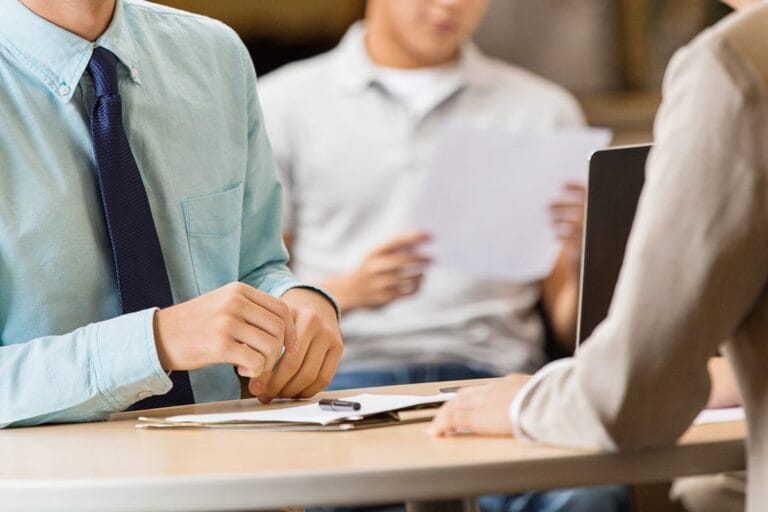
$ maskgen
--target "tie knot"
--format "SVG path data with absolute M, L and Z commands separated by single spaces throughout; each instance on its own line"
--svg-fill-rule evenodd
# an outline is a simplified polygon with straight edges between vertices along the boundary
M 117 66 L 117 58 L 112 52 L 102 47 L 96 47 L 87 68 L 93 79 L 96 97 L 108 95 L 118 95 Z

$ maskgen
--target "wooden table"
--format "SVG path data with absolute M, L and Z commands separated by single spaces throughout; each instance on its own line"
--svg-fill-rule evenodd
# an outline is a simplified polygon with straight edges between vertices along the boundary
M 693 427 L 676 447 L 638 454 L 616 455 L 583 452 L 531 444 L 504 438 L 465 437 L 444 439 L 431 438 L 426 431 L 427 423 L 352 432 L 310 432 L 156 431 L 136 430 L 130 414 L 111 422 L 0 430 L 0 510 L 17 512 L 37 510 L 116 511 L 217 511 L 258 510 L 300 506 L 356 504 L 407 501 L 411 504 L 465 498 L 493 492 L 511 492 L 607 483 L 641 483 L 667 480 L 678 476 L 744 469 L 744 444 L 745 426 L 739 423 Z M 177 408 L 172 413 L 235 410 L 255 405 L 254 399 Z M 440 384 L 376 388 L 373 392 L 427 394 L 435 393 Z M 326 393 L 325 396 L 351 395 L 355 392 Z

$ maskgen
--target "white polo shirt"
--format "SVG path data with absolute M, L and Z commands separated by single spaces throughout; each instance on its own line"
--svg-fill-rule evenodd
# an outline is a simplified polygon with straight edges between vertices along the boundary
M 360 23 L 352 26 L 337 48 L 323 55 L 286 66 L 261 79 L 259 88 L 267 128 L 284 185 L 285 230 L 293 235 L 291 267 L 301 280 L 319 282 L 331 275 L 354 270 L 372 249 L 409 229 L 408 216 L 432 158 L 432 152 L 444 126 L 457 122 L 479 127 L 496 127 L 519 131 L 544 131 L 583 125 L 583 117 L 575 100 L 565 90 L 525 71 L 484 56 L 471 43 L 463 48 L 458 63 L 450 69 L 416 70 L 410 79 L 403 71 L 377 68 L 369 59 L 364 43 L 364 26 Z M 342 315 L 345 349 L 342 370 L 400 366 L 405 363 L 461 362 L 497 373 L 534 370 L 545 362 L 542 322 L 536 306 L 540 297 L 540 283 L 494 282 L 435 267 L 429 270 L 419 293 L 379 309 L 359 310 Z M 414 98 L 403 97 L 410 81 L 414 86 Z

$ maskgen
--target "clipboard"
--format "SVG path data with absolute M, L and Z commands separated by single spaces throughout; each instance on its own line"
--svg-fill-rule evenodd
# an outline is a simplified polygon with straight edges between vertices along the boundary
M 430 421 L 435 415 L 439 407 L 455 394 L 443 394 L 429 396 L 387 395 L 359 395 L 345 398 L 345 400 L 359 401 L 363 406 L 361 411 L 333 412 L 321 411 L 317 403 L 304 404 L 287 408 L 266 410 L 257 408 L 252 411 L 225 414 L 173 416 L 167 418 L 139 417 L 136 429 L 165 430 L 195 429 L 229 431 L 291 432 L 322 431 L 351 431 L 410 424 Z

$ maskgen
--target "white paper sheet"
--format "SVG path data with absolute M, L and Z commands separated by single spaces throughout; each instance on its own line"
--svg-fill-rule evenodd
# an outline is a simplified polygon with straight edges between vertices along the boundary
M 586 184 L 588 173 L 588 159 L 593 151 L 606 147 L 611 139 L 610 131 L 602 129 L 581 129 L 542 134 L 519 134 L 496 130 L 482 130 L 456 126 L 447 130 L 437 148 L 432 165 L 410 218 L 415 227 L 433 234 L 433 241 L 424 249 L 435 258 L 435 264 L 483 277 L 529 282 L 548 275 L 561 248 L 549 215 L 549 205 L 560 193 L 565 182 L 576 181 Z
M 422 405 L 444 402 L 454 397 L 454 393 L 444 393 L 428 396 L 363 394 L 342 398 L 342 400 L 359 402 L 362 406 L 360 410 L 354 411 L 325 411 L 316 403 L 279 409 L 272 409 L 230 413 L 186 415 L 166 417 L 165 421 L 169 423 L 199 423 L 203 424 L 237 422 L 264 423 L 296 423 L 326 425 L 351 417 L 365 416 Z
M 698 415 L 694 421 L 694 424 L 699 425 L 728 422 L 741 421 L 745 420 L 745 413 L 743 407 L 732 407 L 734 408 L 711 409 L 705 409 Z

